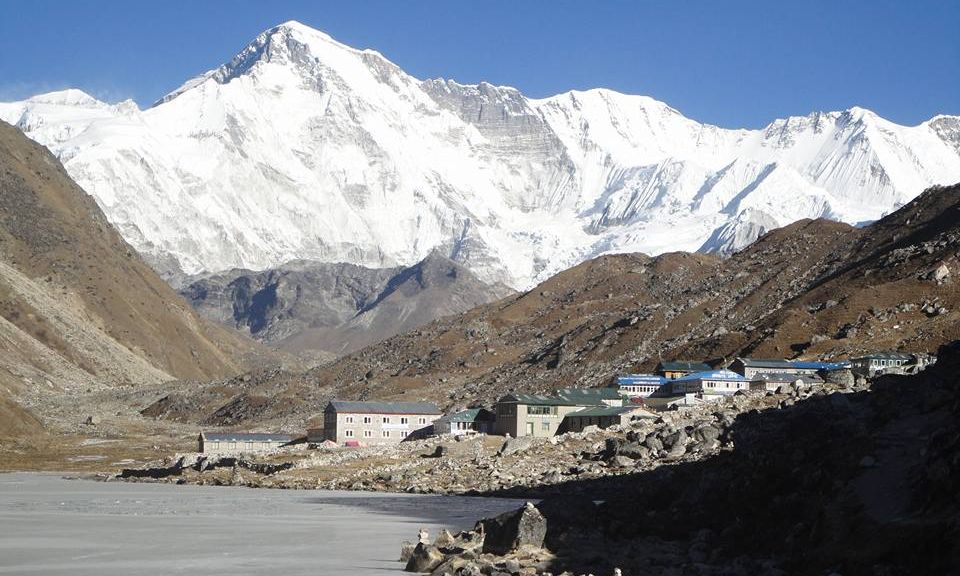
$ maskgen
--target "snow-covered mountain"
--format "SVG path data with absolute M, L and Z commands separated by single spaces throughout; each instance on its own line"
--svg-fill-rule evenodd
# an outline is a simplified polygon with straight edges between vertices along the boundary
M 161 269 L 193 273 L 237 268 L 264 269 L 298 258 L 379 267 L 414 264 L 436 248 L 486 279 L 521 288 L 587 258 L 608 252 L 693 250 L 728 251 L 748 243 L 765 231 L 802 218 L 823 216 L 854 223 L 876 219 L 913 198 L 929 185 L 960 182 L 960 117 L 940 116 L 914 127 L 899 126 L 861 108 L 776 120 L 763 130 L 729 130 L 697 123 L 657 100 L 599 89 L 531 100 L 512 88 L 413 78 L 375 51 L 354 49 L 295 21 L 265 31 L 227 64 L 191 80 L 144 111 L 130 101 L 110 106 L 74 89 L 0 105 L 0 116 L 57 153 L 72 177 L 91 193 L 125 238 Z

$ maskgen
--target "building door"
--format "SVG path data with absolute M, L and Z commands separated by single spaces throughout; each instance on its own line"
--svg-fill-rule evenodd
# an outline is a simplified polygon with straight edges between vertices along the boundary
M 534 434 L 534 423 L 532 422 L 527 422 L 526 425 L 526 435 L 529 436 L 533 436 Z

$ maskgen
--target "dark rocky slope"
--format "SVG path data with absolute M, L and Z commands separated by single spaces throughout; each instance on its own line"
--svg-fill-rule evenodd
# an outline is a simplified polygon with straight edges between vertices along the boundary
M 329 264 L 313 262 L 292 262 L 279 268 L 260 272 L 241 270 L 206 276 L 188 282 L 180 291 L 203 316 L 251 334 L 253 338 L 291 352 L 337 357 L 418 327 L 440 317 L 463 312 L 474 307 L 509 295 L 513 292 L 505 286 L 484 284 L 470 271 L 438 253 L 433 253 L 424 260 L 408 268 L 371 269 L 349 264 Z
M 789 407 L 742 412 L 719 440 L 730 447 L 705 457 L 634 474 L 573 481 L 550 489 L 582 496 L 550 496 L 538 505 L 545 525 L 544 545 L 550 552 L 508 551 L 508 557 L 530 563 L 531 572 L 611 574 L 616 566 L 626 574 L 811 574 L 876 575 L 957 574 L 960 567 L 960 341 L 940 349 L 938 365 L 919 375 L 880 378 L 866 391 L 846 393 L 822 391 Z M 503 566 L 506 559 L 448 552 L 443 561 L 451 574 L 470 574 L 477 565 Z

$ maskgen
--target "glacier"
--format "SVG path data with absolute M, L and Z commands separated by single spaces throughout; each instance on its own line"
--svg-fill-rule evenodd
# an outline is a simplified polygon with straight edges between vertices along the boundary
M 410 266 L 437 250 L 474 271 L 481 279 L 523 289 L 579 262 L 605 253 L 692 250 L 728 253 L 754 241 L 760 234 L 800 219 L 824 217 L 856 224 L 877 219 L 903 205 L 931 185 L 960 182 L 960 116 L 938 116 L 917 126 L 900 126 L 862 108 L 777 119 L 761 130 L 726 129 L 697 122 L 655 99 L 596 88 L 532 100 L 515 88 L 411 77 L 375 50 L 356 50 L 293 20 L 265 31 L 228 63 L 188 81 L 146 110 L 129 101 L 111 105 L 73 89 L 0 104 L 0 118 L 52 150 L 73 178 L 93 196 L 120 233 L 162 273 L 212 273 L 237 268 L 264 270 L 295 260 L 350 263 L 368 267 Z

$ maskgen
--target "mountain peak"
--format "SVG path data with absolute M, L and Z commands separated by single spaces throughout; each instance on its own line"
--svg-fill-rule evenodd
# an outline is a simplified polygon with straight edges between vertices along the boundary
M 316 87 L 320 66 L 333 67 L 342 66 L 344 62 L 356 57 L 365 60 L 373 58 L 389 63 L 380 53 L 373 50 L 359 50 L 337 41 L 326 33 L 295 20 L 289 20 L 264 31 L 228 62 L 215 69 L 189 80 L 180 87 L 156 102 L 154 106 L 170 101 L 189 90 L 211 80 L 221 84 L 226 84 L 235 79 L 253 73 L 264 65 L 271 64 L 292 68 L 297 75 L 304 78 L 308 87 Z
M 28 102 L 33 103 L 54 104 L 76 106 L 104 105 L 104 103 L 91 96 L 82 90 L 71 88 L 68 89 L 41 94 L 29 98 Z

